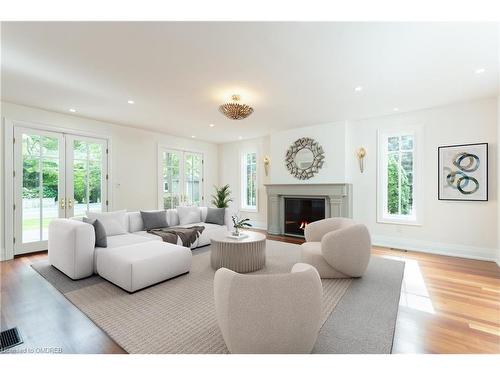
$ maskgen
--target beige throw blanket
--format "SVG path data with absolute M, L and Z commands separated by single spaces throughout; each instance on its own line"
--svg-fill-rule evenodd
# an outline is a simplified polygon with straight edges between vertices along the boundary
M 161 228 L 149 230 L 147 232 L 162 237 L 163 241 L 168 243 L 177 244 L 179 238 L 180 238 L 184 247 L 190 247 L 199 237 L 206 227 L 202 226 L 193 226 L 188 228 L 176 227 L 171 227 Z

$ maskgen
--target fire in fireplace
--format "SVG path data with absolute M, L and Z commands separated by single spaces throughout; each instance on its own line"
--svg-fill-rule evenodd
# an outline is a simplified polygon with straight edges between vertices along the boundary
M 285 234 L 296 236 L 304 236 L 304 228 L 310 223 L 314 221 L 320 220 L 325 218 L 325 199 L 319 198 L 285 197 L 284 200 L 284 229 Z

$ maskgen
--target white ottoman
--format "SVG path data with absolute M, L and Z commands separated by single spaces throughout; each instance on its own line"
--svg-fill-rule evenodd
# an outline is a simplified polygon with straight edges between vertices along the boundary
M 108 249 L 101 251 L 97 256 L 96 263 L 97 273 L 102 277 L 125 290 L 129 292 L 133 292 L 190 271 L 192 259 L 192 254 L 189 248 L 157 241 L 149 241 L 143 243 Z

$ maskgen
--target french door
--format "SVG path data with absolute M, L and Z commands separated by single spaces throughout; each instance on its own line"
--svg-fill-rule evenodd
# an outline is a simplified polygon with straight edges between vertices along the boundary
M 161 149 L 160 154 L 161 164 L 159 194 L 159 206 L 168 209 L 183 205 L 191 205 L 198 206 L 202 205 L 204 201 L 203 190 L 203 154 L 178 150 Z
M 107 141 L 102 139 L 83 137 L 63 133 L 20 127 L 14 129 L 14 240 L 14 253 L 19 254 L 43 250 L 47 249 L 48 225 L 53 219 L 84 215 L 86 210 L 107 211 Z

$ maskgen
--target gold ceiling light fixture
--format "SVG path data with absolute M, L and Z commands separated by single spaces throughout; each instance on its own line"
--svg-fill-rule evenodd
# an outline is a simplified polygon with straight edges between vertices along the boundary
M 253 108 L 248 105 L 239 103 L 240 99 L 239 95 L 234 94 L 232 97 L 232 101 L 221 105 L 219 108 L 220 112 L 230 119 L 235 120 L 241 120 L 246 118 L 253 113 Z

